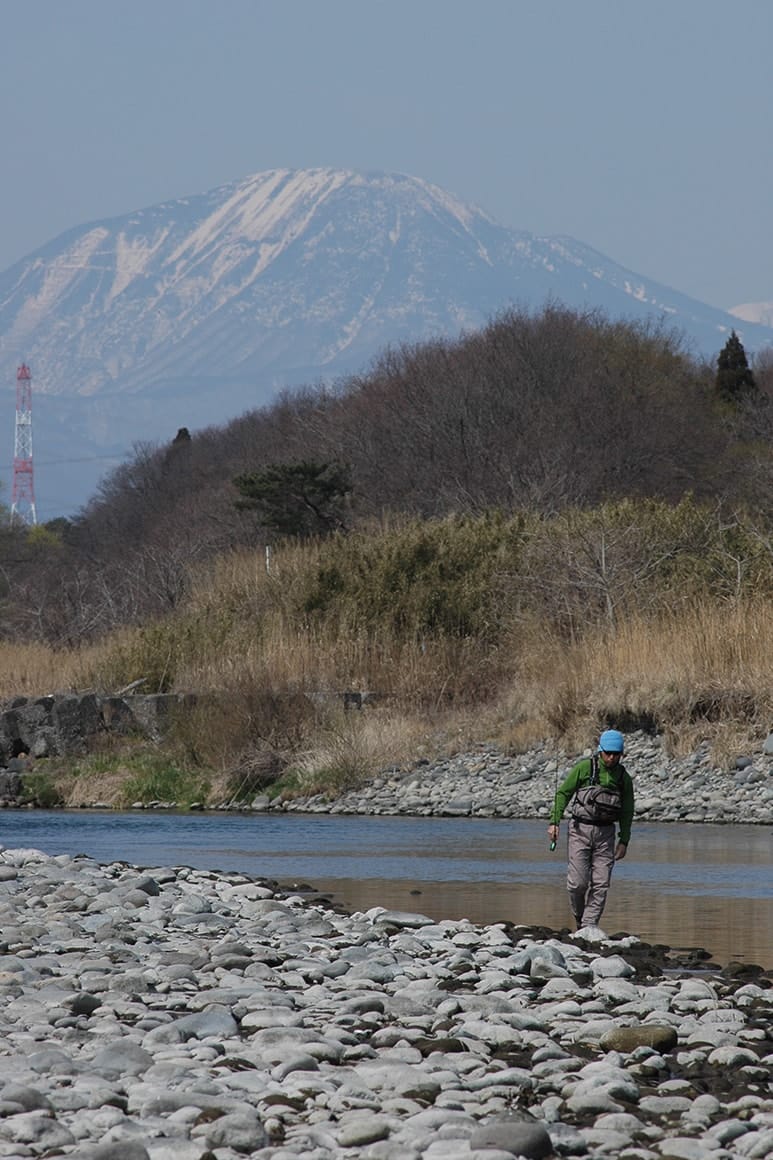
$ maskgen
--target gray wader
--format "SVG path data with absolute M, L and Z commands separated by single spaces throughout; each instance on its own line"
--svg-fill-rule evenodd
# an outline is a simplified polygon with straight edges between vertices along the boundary
M 568 826 L 568 861 L 567 888 L 572 912 L 579 927 L 598 925 L 605 906 L 614 863 L 616 824 L 601 824 L 582 822 L 570 818 Z

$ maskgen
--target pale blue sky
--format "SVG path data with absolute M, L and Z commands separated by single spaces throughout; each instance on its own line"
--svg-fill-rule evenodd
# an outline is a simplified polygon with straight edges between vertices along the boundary
M 3 110 L 0 270 L 71 226 L 208 189 L 264 169 L 321 166 L 402 171 L 433 182 L 490 212 L 502 224 L 538 233 L 569 234 L 634 270 L 719 307 L 773 298 L 773 71 L 773 0 L 0 0 L 0 106 Z

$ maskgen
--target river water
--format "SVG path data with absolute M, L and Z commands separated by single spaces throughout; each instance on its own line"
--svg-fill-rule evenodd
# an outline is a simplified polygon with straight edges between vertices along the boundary
M 419 912 L 433 918 L 467 918 L 476 923 L 512 922 L 560 929 L 571 924 L 565 889 L 565 825 L 558 850 L 550 854 L 543 822 L 499 819 L 375 817 L 336 815 L 78 811 L 5 811 L 0 820 L 0 840 L 5 848 L 32 847 L 48 853 L 86 854 L 100 862 L 124 861 L 144 867 L 184 865 L 222 871 L 235 870 L 276 880 L 284 886 L 309 885 L 353 911 L 377 906 Z M 669 825 L 637 823 L 627 858 L 616 866 L 602 927 L 610 933 L 625 931 L 651 943 L 709 950 L 719 966 L 735 960 L 773 968 L 773 828 L 767 826 Z

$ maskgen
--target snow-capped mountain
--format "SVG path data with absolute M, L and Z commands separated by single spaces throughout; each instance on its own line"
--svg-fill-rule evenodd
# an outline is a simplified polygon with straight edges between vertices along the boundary
M 539 308 L 551 297 L 573 307 L 599 307 L 614 317 L 653 317 L 684 331 L 696 350 L 713 357 L 735 325 L 750 352 L 773 338 L 771 329 L 739 320 L 625 269 L 569 237 L 539 237 L 500 226 L 484 212 L 423 181 L 404 175 L 315 169 L 267 171 L 214 190 L 70 230 L 0 274 L 0 366 L 5 367 L 10 456 L 15 365 L 25 361 L 33 373 L 36 472 L 42 519 L 53 514 L 43 492 L 50 485 L 63 513 L 83 504 L 108 463 L 95 459 L 79 469 L 71 463 L 42 483 L 44 462 L 69 454 L 125 456 L 133 441 L 168 441 L 178 428 L 218 424 L 270 400 L 277 389 L 361 370 L 385 346 L 474 329 L 511 304 Z
M 740 304 L 730 309 L 729 313 L 735 317 L 747 322 L 757 323 L 767 327 L 773 327 L 773 302 L 756 302 Z

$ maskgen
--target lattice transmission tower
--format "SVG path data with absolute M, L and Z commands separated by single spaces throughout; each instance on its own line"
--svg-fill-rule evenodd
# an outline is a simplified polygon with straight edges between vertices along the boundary
M 16 408 L 11 515 L 11 523 L 21 523 L 33 526 L 37 523 L 34 489 L 32 445 L 32 416 L 31 407 L 32 381 L 30 369 L 26 364 L 22 364 L 17 370 Z

